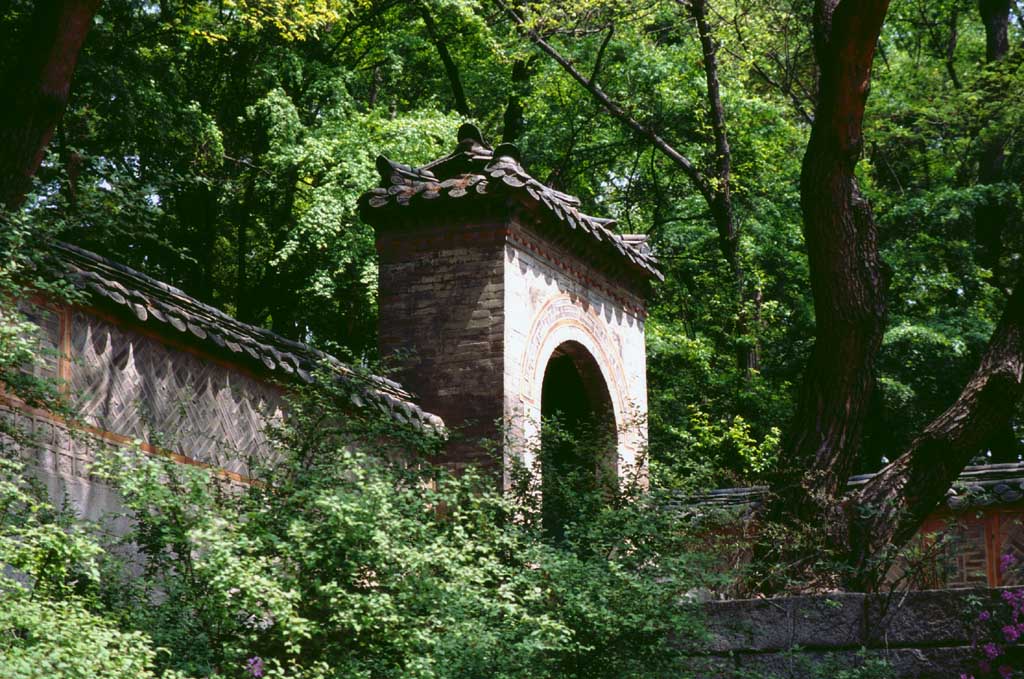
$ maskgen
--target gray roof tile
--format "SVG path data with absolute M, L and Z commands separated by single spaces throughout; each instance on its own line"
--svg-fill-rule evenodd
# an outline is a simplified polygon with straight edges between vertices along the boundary
M 352 368 L 337 359 L 306 344 L 290 340 L 263 328 L 244 323 L 188 295 L 181 290 L 124 265 L 73 245 L 57 242 L 54 251 L 64 274 L 82 290 L 107 300 L 129 312 L 141 323 L 167 330 L 168 326 L 185 341 L 205 346 L 216 351 L 227 351 L 268 373 L 277 373 L 286 379 L 299 379 L 308 383 L 313 381 L 312 375 L 319 365 L 329 367 L 345 379 L 355 379 Z M 400 408 L 427 426 L 440 430 L 445 426 L 441 419 L 411 403 L 412 396 L 393 380 L 375 376 L 364 390 L 363 398 L 397 414 Z
M 611 230 L 614 220 L 595 217 L 579 212 L 579 198 L 561 192 L 545 185 L 531 176 L 520 164 L 518 149 L 512 144 L 501 144 L 494 150 L 485 143 L 479 130 L 471 124 L 465 124 L 459 129 L 456 149 L 450 154 L 417 168 L 379 156 L 376 162 L 382 185 L 363 194 L 360 199 L 361 214 L 366 221 L 372 222 L 377 219 L 376 213 L 397 207 L 415 206 L 422 201 L 484 196 L 516 196 L 525 203 L 536 205 L 566 227 L 602 244 L 604 250 L 648 278 L 665 279 L 644 237 L 636 235 L 620 236 Z

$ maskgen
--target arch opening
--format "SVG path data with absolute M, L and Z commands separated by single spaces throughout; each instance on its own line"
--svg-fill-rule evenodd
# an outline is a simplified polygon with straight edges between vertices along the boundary
M 616 473 L 618 433 L 610 392 L 597 362 L 584 346 L 574 341 L 567 341 L 557 347 L 546 365 L 542 384 L 541 409 L 542 416 L 540 461 L 543 525 L 548 534 L 557 539 L 564 538 L 566 525 L 580 520 L 597 508 L 606 496 L 608 487 L 617 481 Z

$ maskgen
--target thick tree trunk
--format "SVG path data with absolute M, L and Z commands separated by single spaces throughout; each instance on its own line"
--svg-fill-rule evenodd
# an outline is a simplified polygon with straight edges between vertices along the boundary
M 785 443 L 791 477 L 773 508 L 776 517 L 787 516 L 806 522 L 815 521 L 827 531 L 827 545 L 848 558 L 851 569 L 846 584 L 859 590 L 876 587 L 892 550 L 905 544 L 916 532 L 972 457 L 1004 432 L 1024 389 L 1024 284 L 1017 285 L 979 367 L 954 404 L 924 429 L 907 451 L 856 492 L 837 502 L 853 467 L 873 381 L 874 362 L 884 327 L 884 278 L 878 257 L 876 230 L 869 206 L 860 194 L 852 171 L 861 145 L 861 121 L 870 75 L 871 57 L 886 8 L 886 0 L 872 1 L 870 9 L 849 0 L 819 0 L 816 10 L 816 48 L 820 69 L 819 103 L 802 173 L 801 193 L 817 318 L 817 341 L 805 380 L 797 417 Z M 801 466 L 810 470 L 799 477 Z
M 978 263 L 993 272 L 993 282 L 1001 287 L 1002 273 L 1000 263 L 1002 252 L 1002 239 L 1010 216 L 1007 208 L 992 199 L 979 206 L 976 215 L 976 237 L 978 244 Z M 1002 60 L 1008 52 L 1008 33 L 1010 0 L 979 0 L 979 9 L 986 33 L 986 59 L 990 64 Z M 1005 157 L 1005 138 L 1001 135 L 984 143 L 980 153 L 978 183 L 984 185 L 996 183 L 1002 180 Z
M 23 201 L 31 185 L 31 179 L 40 165 L 46 148 L 65 109 L 78 56 L 101 0 L 37 0 L 30 27 L 26 34 L 21 58 L 3 80 L 3 89 L 8 97 L 4 106 L 0 107 L 0 202 L 10 209 L 17 208 Z
M 887 548 L 902 546 L 914 535 L 926 517 L 933 511 L 962 470 L 996 433 L 1006 427 L 1024 390 L 1024 282 L 1018 282 L 979 367 L 954 404 L 925 428 L 903 455 L 886 467 L 867 484 L 846 501 L 852 522 L 850 540 L 853 565 L 860 578 L 851 584 L 857 588 L 871 587 L 874 573 L 871 560 Z
M 784 442 L 784 473 L 776 488 L 778 497 L 772 514 L 802 521 L 818 521 L 827 519 L 855 466 L 873 386 L 875 361 L 884 331 L 886 278 L 878 252 L 877 229 L 870 206 L 860 191 L 854 172 L 862 147 L 861 127 L 876 45 L 889 0 L 818 0 L 815 10 L 815 47 L 819 68 L 819 94 L 812 129 L 801 173 L 801 202 L 816 317 L 815 345 L 804 375 L 797 411 Z

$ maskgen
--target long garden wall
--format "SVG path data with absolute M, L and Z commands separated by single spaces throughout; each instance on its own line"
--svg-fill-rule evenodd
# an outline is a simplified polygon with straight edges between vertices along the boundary
M 977 674 L 979 651 L 986 642 L 1004 640 L 988 638 L 979 614 L 1005 607 L 1004 592 L 1017 592 L 1024 597 L 1024 588 L 937 590 L 871 595 L 847 593 L 768 599 L 711 602 L 704 605 L 708 637 L 677 642 L 692 652 L 691 665 L 701 679 L 805 679 L 834 676 L 828 667 L 854 668 L 868 658 L 882 658 L 889 662 L 895 676 L 922 679 L 950 679 Z M 993 670 L 1002 662 L 1013 662 L 996 658 Z

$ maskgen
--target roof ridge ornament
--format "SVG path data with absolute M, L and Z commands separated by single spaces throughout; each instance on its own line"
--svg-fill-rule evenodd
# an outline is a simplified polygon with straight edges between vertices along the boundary
M 457 138 L 458 140 L 456 148 L 452 155 L 463 153 L 474 155 L 489 154 L 491 150 L 490 146 L 485 140 L 482 133 L 478 127 L 471 123 L 463 123 L 457 131 Z
M 467 122 L 462 124 L 459 128 L 456 136 L 459 143 L 468 140 L 475 142 L 483 146 L 488 146 L 484 139 L 482 132 L 476 125 Z
M 523 168 L 519 148 L 512 143 L 502 143 L 492 150 L 477 125 L 466 122 L 457 131 L 458 142 L 452 153 L 415 168 L 380 157 L 376 164 L 382 180 L 380 186 L 365 193 L 359 199 L 360 216 L 369 223 L 377 225 L 379 218 L 373 215 L 380 208 L 390 213 L 392 209 L 405 206 L 425 206 L 425 201 L 444 203 L 451 199 L 463 199 L 467 196 L 517 196 L 572 231 L 580 231 L 602 245 L 596 246 L 618 258 L 624 258 L 631 269 L 640 271 L 644 277 L 664 280 L 651 251 L 636 240 L 622 238 L 612 230 L 614 220 L 582 214 L 580 198 L 544 185 Z
M 494 158 L 496 159 L 504 157 L 508 157 L 512 159 L 517 163 L 521 163 L 521 157 L 519 149 L 515 144 L 508 142 L 504 142 L 499 144 L 494 151 Z
M 375 165 L 382 182 L 382 186 L 386 186 L 397 183 L 402 183 L 408 180 L 419 181 L 432 180 L 436 177 L 428 170 L 413 167 L 409 165 L 393 161 L 381 154 L 376 158 Z

